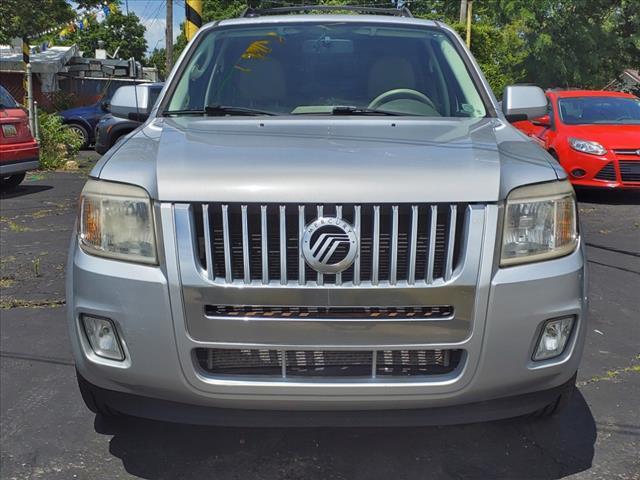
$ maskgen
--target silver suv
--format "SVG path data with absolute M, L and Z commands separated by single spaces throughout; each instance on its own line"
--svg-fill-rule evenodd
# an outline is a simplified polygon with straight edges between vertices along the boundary
M 186 422 L 218 424 L 340 425 L 456 423 L 528 414 L 549 415 L 565 405 L 574 387 L 586 330 L 585 258 L 578 228 L 575 194 L 558 163 L 509 125 L 508 121 L 544 115 L 547 101 L 538 87 L 516 86 L 505 89 L 501 108 L 469 51 L 452 29 L 438 22 L 413 19 L 406 11 L 305 15 L 253 10 L 241 18 L 204 25 L 182 54 L 156 104 L 150 110 L 131 85 L 114 96 L 111 108 L 115 116 L 149 115 L 143 126 L 108 152 L 94 169 L 82 193 L 77 235 L 72 240 L 68 268 L 68 319 L 81 392 L 90 410 L 105 415 L 120 413 Z

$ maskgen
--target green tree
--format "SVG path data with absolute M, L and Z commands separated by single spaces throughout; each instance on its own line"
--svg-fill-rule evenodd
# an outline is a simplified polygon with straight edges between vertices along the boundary
M 95 48 L 99 48 L 99 41 L 105 42 L 103 48 L 107 50 L 108 54 L 112 55 L 117 51 L 117 57 L 127 59 L 133 57 L 142 60 L 147 50 L 147 45 L 144 35 L 146 30 L 135 13 L 124 14 L 120 11 L 113 12 L 100 24 L 94 19 L 89 19 L 88 26 L 82 29 L 77 29 L 65 39 L 65 43 L 70 44 L 76 43 L 82 51 L 92 57 Z
M 521 82 L 525 79 L 527 74 L 525 66 L 525 62 L 529 53 L 527 44 L 520 34 L 521 28 L 517 23 L 499 27 L 486 22 L 478 22 L 472 25 L 472 40 L 471 49 L 492 89 L 497 96 L 501 96 L 505 86 Z M 463 38 L 467 27 L 463 24 L 455 23 L 453 26 Z
M 166 77 L 166 48 L 155 48 L 144 61 L 145 66 L 151 67 L 155 67 L 157 69 L 160 79 L 164 80 Z
M 64 0 L 0 0 L 0 43 L 6 44 L 16 37 L 23 38 L 41 34 L 52 28 L 62 27 L 76 16 L 72 6 Z

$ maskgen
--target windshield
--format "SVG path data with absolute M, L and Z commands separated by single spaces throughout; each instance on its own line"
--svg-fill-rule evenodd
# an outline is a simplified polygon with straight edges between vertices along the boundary
M 586 124 L 640 124 L 640 100 L 636 98 L 612 97 L 576 97 L 574 98 L 564 98 L 559 100 L 560 117 L 565 124 L 573 125 Z
M 346 22 L 315 23 L 252 25 L 214 29 L 205 34 L 188 59 L 186 67 L 182 71 L 163 114 L 196 113 L 239 114 L 251 111 L 257 114 L 373 114 L 382 113 L 431 117 L 486 117 L 485 106 L 463 60 L 445 32 L 431 28 Z
M 17 108 L 18 106 L 17 102 L 13 98 L 4 87 L 0 86 L 0 108 Z

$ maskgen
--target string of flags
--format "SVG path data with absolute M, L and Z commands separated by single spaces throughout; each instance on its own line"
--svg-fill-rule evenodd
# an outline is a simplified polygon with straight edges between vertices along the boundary
M 93 19 L 99 24 L 103 23 L 110 14 L 118 11 L 118 7 L 117 3 L 105 0 L 101 6 L 87 11 L 81 14 L 73 21 L 60 30 L 58 37 L 63 40 L 72 33 L 79 29 L 80 31 L 89 29 Z

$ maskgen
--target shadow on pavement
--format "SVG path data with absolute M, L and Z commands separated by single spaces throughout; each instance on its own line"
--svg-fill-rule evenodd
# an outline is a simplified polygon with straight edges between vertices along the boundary
M 0 199 L 6 199 L 15 198 L 31 194 L 33 194 L 52 189 L 54 187 L 47 185 L 26 185 L 22 184 L 17 187 L 13 189 L 7 190 L 0 190 Z
M 569 408 L 556 418 L 540 420 L 525 418 L 457 426 L 401 428 L 302 428 L 298 429 L 209 427 L 172 424 L 125 417 L 106 424 L 101 417 L 95 417 L 96 432 L 113 436 L 110 442 L 110 453 L 120 459 L 128 473 L 147 479 L 210 478 L 265 479 L 309 479 L 470 478 L 527 478 L 556 479 L 589 469 L 593 460 L 596 429 L 593 417 L 582 395 L 577 391 Z
M 640 204 L 640 189 L 630 190 L 591 189 L 577 188 L 576 191 L 578 201 L 584 203 L 593 203 L 615 205 L 636 205 Z

